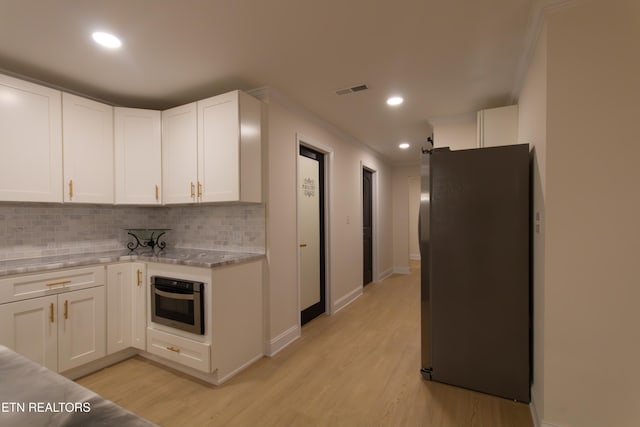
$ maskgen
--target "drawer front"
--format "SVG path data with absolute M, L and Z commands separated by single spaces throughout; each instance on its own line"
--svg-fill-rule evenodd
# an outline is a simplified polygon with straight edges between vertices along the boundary
M 210 373 L 210 344 L 197 342 L 181 337 L 149 328 L 147 330 L 147 351 L 152 354 L 168 359 L 203 372 Z
M 105 285 L 105 266 L 92 267 L 72 269 L 68 269 L 51 272 L 30 275 L 16 276 L 0 280 L 0 304 L 70 291 Z

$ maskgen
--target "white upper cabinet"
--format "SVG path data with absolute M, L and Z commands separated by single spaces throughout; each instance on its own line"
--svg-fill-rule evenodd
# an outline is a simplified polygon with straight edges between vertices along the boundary
M 113 107 L 63 92 L 63 139 L 64 191 L 64 201 L 78 203 L 114 203 L 114 153 L 113 130 Z
M 491 147 L 518 144 L 518 105 L 509 106 L 480 110 L 477 115 L 477 131 L 478 147 Z
M 114 112 L 115 150 L 115 204 L 161 204 L 161 182 L 162 178 L 161 169 L 161 111 L 115 107 Z
M 198 165 L 197 142 L 197 121 L 196 102 L 174 108 L 162 112 L 162 176 L 163 200 L 165 204 L 186 203 L 192 203 L 198 201 L 196 196 L 198 179 L 197 170 Z
M 261 163 L 261 101 L 243 92 L 234 91 L 163 111 L 115 107 L 92 100 L 9 77 L 0 74 L 0 201 L 153 205 L 224 202 L 262 202 Z
M 0 200 L 5 201 L 38 202 L 62 202 L 62 141 L 61 118 L 61 92 L 7 76 L 0 75 Z
M 200 202 L 228 202 L 232 201 L 261 202 L 261 102 L 241 91 L 234 91 L 197 102 L 198 119 L 198 182 L 197 195 Z

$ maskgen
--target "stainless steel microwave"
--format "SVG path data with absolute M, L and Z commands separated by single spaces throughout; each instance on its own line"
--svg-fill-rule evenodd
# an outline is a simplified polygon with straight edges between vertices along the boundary
M 204 283 L 174 278 L 158 276 L 152 276 L 150 289 L 151 295 L 151 312 L 152 322 L 200 335 L 205 334 Z

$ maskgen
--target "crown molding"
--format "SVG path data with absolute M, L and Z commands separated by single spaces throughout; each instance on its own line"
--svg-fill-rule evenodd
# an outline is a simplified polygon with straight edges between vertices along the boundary
M 513 104 L 517 103 L 524 79 L 532 59 L 538 40 L 543 29 L 548 15 L 560 10 L 576 6 L 586 0 L 536 0 L 532 6 L 530 17 L 517 69 L 511 94 Z

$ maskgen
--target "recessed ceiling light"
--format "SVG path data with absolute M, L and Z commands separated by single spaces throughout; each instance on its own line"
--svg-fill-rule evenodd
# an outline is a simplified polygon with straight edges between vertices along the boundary
M 395 106 L 399 105 L 403 103 L 403 98 L 398 96 L 394 96 L 387 99 L 387 104 L 391 106 Z
M 399 143 L 399 148 L 402 149 L 407 149 L 411 146 L 410 145 L 409 143 L 404 142 L 400 144 Z
M 110 48 L 111 49 L 115 49 L 120 48 L 122 44 L 121 40 L 117 37 L 111 34 L 103 32 L 94 32 L 92 35 L 93 40 L 97 43 L 104 47 Z

